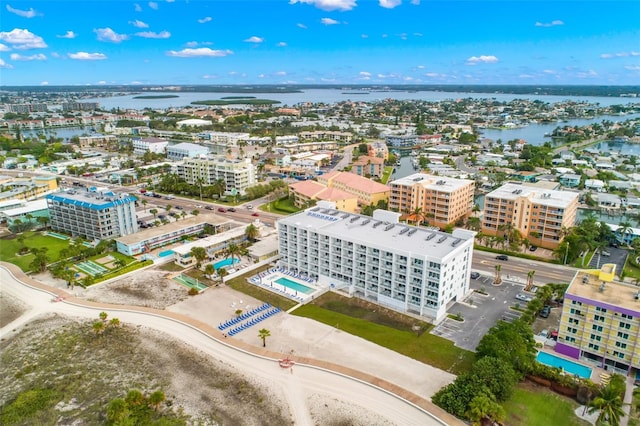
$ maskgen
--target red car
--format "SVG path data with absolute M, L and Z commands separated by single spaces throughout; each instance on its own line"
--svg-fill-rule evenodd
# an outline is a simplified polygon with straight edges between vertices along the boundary
M 260 215 L 256 212 L 255 212 L 251 214 L 253 215 L 251 216 L 257 217 Z
M 218 208 L 218 212 L 225 213 L 227 210 L 226 209 L 221 207 L 222 208 Z

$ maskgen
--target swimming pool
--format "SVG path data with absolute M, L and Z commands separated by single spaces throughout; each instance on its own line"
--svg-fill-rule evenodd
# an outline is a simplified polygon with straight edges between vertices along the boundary
M 160 258 L 165 257 L 173 255 L 175 253 L 171 250 L 164 250 L 166 251 L 159 252 L 158 255 Z
M 314 293 L 315 289 L 306 286 L 284 277 L 282 277 L 274 281 L 276 283 L 293 290 L 303 292 L 301 293 L 309 294 Z
M 239 263 L 239 259 L 233 258 L 228 258 L 217 262 L 213 264 L 215 270 L 218 270 L 219 268 L 229 266 L 234 264 Z
M 583 365 L 577 363 L 563 358 L 558 357 L 549 353 L 540 351 L 537 355 L 535 359 L 539 362 L 546 365 L 554 367 L 561 368 L 565 371 L 579 376 L 583 378 L 589 379 L 591 377 L 592 369 Z

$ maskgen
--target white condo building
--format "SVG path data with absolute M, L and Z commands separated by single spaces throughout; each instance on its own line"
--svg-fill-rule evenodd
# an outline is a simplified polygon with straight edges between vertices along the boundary
M 232 193 L 234 190 L 243 194 L 247 188 L 256 184 L 256 167 L 252 164 L 250 159 L 228 159 L 223 156 L 216 157 L 212 156 L 204 158 L 188 158 L 184 159 L 183 163 L 177 165 L 177 174 L 189 183 L 194 184 L 200 181 L 205 185 L 210 185 L 219 180 L 223 180 L 226 186 L 225 191 Z
M 168 145 L 168 141 L 164 139 L 152 137 L 146 138 L 135 138 L 131 139 L 134 150 L 134 154 L 142 155 L 147 152 L 150 152 L 156 154 L 164 154 L 166 150 Z
M 317 206 L 277 221 L 279 241 L 280 264 L 287 269 L 307 274 L 317 279 L 320 285 L 347 290 L 349 294 L 377 303 L 401 312 L 406 312 L 430 318 L 437 321 L 443 317 L 450 302 L 461 299 L 468 292 L 475 232 L 457 229 L 451 234 L 399 223 L 400 213 L 378 210 L 371 217 L 334 210 L 333 203 L 319 202 Z

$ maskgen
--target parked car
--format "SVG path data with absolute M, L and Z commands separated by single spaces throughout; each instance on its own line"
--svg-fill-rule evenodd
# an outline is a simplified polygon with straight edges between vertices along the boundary
M 548 318 L 550 314 L 551 310 L 551 308 L 549 305 L 545 305 L 541 311 L 540 312 L 540 317 L 544 318 Z
M 248 204 L 244 207 L 247 209 L 251 209 L 254 207 L 250 204 Z
M 532 246 L 529 247 L 529 251 L 533 252 L 537 250 L 537 246 L 532 245 Z
M 529 301 L 533 300 L 533 297 L 522 293 L 520 293 L 515 296 L 515 298 L 518 300 L 526 302 L 531 302 Z
M 219 209 L 218 207 L 218 212 L 225 213 L 228 211 L 224 208 L 220 207 Z
M 470 274 L 470 278 L 472 279 L 476 279 L 480 277 L 480 274 L 477 272 L 473 272 Z
M 236 209 L 234 208 L 228 208 L 227 211 L 232 212 L 236 212 Z
M 507 261 L 508 260 L 508 256 L 506 255 L 499 255 L 494 258 L 497 260 Z
M 215 209 L 211 206 L 207 205 L 206 207 L 205 205 L 205 209 L 208 210 L 213 210 Z
M 601 255 L 605 257 L 609 257 L 610 255 L 610 253 L 604 250 L 602 250 L 601 253 Z
M 255 212 L 250 216 L 258 217 L 259 215 L 259 213 Z
M 174 207 L 179 210 L 183 210 L 183 207 L 178 205 Z

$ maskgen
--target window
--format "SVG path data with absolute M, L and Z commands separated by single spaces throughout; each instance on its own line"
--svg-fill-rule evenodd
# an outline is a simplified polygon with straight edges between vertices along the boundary
M 591 340 L 601 341 L 601 336 L 595 335 L 596 334 L 591 334 L 590 337 Z
M 621 313 L 621 317 L 624 319 L 633 320 L 633 316 L 629 315 L 623 313 L 622 315 Z
M 628 333 L 618 332 L 617 335 L 620 339 L 621 338 L 628 340 L 629 339 L 629 335 Z
M 599 345 L 593 344 L 594 343 L 589 343 L 588 347 L 593 350 L 598 351 L 599 349 Z
M 625 349 L 627 348 L 627 344 L 626 343 L 622 343 L 618 341 L 615 344 L 615 346 L 621 348 L 621 349 Z
M 595 315 L 594 318 L 595 321 L 599 321 L 603 322 L 605 321 L 605 317 L 600 315 Z
M 596 307 L 596 311 L 604 313 L 608 312 L 607 311 L 607 309 L 599 307 Z
M 592 330 L 596 331 L 601 332 L 603 331 L 603 327 L 602 326 L 594 325 L 592 326 Z
M 630 323 L 623 322 L 621 321 L 619 325 L 620 328 L 630 329 L 631 325 Z

